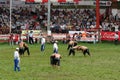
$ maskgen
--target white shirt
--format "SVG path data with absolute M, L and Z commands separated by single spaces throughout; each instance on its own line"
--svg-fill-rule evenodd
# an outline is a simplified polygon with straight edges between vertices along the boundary
M 43 39 L 42 37 L 41 42 L 41 44 L 44 44 L 46 42 L 44 37 Z
M 119 35 L 117 34 L 115 34 L 115 39 L 119 39 Z
M 58 47 L 57 43 L 54 43 L 53 45 L 53 49 L 58 49 Z
M 119 26 L 117 25 L 115 25 L 115 32 L 120 31 L 118 30 Z
M 29 33 L 29 37 L 33 37 L 33 33 Z
M 15 51 L 14 54 L 14 59 L 16 59 L 20 60 L 19 54 L 18 51 Z

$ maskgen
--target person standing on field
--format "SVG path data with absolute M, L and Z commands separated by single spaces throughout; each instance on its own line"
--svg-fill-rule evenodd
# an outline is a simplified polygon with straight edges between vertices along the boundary
M 33 35 L 33 31 L 30 31 L 29 36 L 29 42 L 30 44 L 34 44 Z
M 14 71 L 16 71 L 16 70 L 20 71 L 20 66 L 19 65 L 20 61 L 19 52 L 18 53 L 19 49 L 20 48 L 16 48 L 16 51 L 14 51 Z
M 116 31 L 115 36 L 114 44 L 117 45 L 119 40 L 119 36 L 117 32 Z
M 45 49 L 45 43 L 46 41 L 44 37 L 42 37 L 41 40 L 41 51 L 44 51 Z
M 58 44 L 57 46 L 58 41 L 55 41 L 53 45 L 53 53 L 58 53 Z

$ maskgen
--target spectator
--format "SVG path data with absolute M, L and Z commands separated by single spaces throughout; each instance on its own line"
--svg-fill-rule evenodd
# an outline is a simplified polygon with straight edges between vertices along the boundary
M 66 33 L 70 30 L 82 30 L 86 29 L 87 30 L 91 29 L 91 27 L 96 27 L 90 25 L 96 25 L 96 19 L 95 10 L 93 9 L 51 9 L 51 31 L 55 33 Z M 13 7 L 12 12 L 12 24 L 11 29 L 12 27 L 12 33 L 21 33 L 21 30 L 39 30 L 43 27 L 47 27 L 47 8 L 44 6 L 42 5 L 38 7 L 28 7 L 30 6 L 22 7 Z M 114 16 L 111 12 L 109 16 L 107 15 L 105 15 L 105 11 L 102 15 L 102 19 L 100 21 L 100 25 L 102 25 L 103 30 L 110 31 L 111 31 L 114 26 L 109 24 L 113 23 L 117 23 L 117 21 L 120 27 L 120 13 L 118 13 L 115 15 Z M 1 31 L 0 33 L 4 34 L 9 33 L 9 28 L 10 30 L 9 23 L 9 16 L 10 18 L 9 11 L 10 13 L 9 8 L 10 7 L 6 7 L 2 6 L 1 8 L 0 6 L 0 27 Z

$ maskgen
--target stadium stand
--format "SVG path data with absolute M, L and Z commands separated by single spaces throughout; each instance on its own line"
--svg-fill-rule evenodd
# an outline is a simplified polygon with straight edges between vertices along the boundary
M 96 24 L 96 19 L 95 10 L 93 9 L 51 9 L 51 24 L 50 28 L 53 33 L 66 33 L 71 30 L 73 31 L 88 30 L 94 29 Z M 21 30 L 27 30 L 25 29 L 31 30 L 35 30 L 46 29 L 47 27 L 47 9 L 44 5 L 40 5 L 42 6 L 32 8 L 30 7 L 14 7 L 12 11 L 12 33 L 21 33 Z M 102 16 L 100 16 L 101 22 L 100 20 L 101 29 L 104 31 L 119 31 L 120 29 L 120 13 L 115 15 L 114 15 L 111 13 L 110 12 L 108 17 L 107 13 L 107 9 L 106 12 L 100 15 Z M 0 7 L 0 34 L 8 34 L 9 32 L 9 19 L 10 15 L 9 11 L 9 7 L 5 7 L 4 6 Z

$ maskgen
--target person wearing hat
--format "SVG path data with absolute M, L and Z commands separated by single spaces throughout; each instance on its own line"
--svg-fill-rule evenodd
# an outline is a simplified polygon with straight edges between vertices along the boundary
M 53 53 L 58 53 L 58 44 L 57 46 L 58 41 L 55 41 L 53 45 Z
M 20 71 L 20 66 L 19 65 L 20 61 L 19 52 L 19 48 L 15 48 L 17 49 L 14 51 L 14 71 L 18 71 L 16 70 Z

